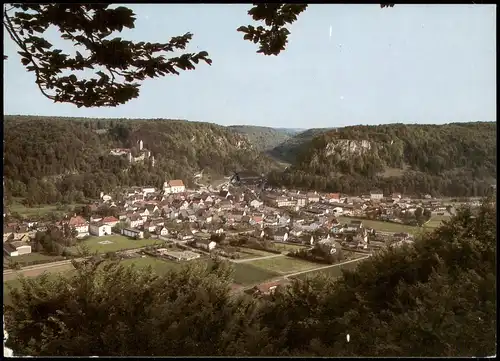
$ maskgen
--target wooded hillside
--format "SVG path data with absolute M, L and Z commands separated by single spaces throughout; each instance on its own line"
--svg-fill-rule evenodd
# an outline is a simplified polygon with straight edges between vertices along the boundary
M 234 131 L 247 137 L 251 144 L 253 144 L 256 149 L 260 151 L 268 151 L 274 148 L 289 139 L 292 135 L 290 130 L 256 126 L 240 125 L 236 125 L 232 126 L 227 127 Z
M 496 182 L 496 122 L 478 122 L 476 123 L 455 123 L 443 125 L 409 125 L 397 124 L 374 126 L 352 126 L 324 132 L 309 139 L 301 135 L 287 141 L 287 143 L 295 143 L 296 156 L 292 168 L 285 174 L 272 174 L 270 178 L 271 182 L 284 185 L 354 193 L 367 192 L 374 188 L 381 188 L 387 192 L 424 193 L 455 196 L 484 195 L 489 192 L 490 185 Z
M 109 192 L 118 186 L 127 185 L 151 185 L 160 187 L 166 179 L 182 179 L 189 184 L 195 172 L 205 169 L 205 173 L 220 177 L 237 171 L 248 170 L 262 172 L 273 168 L 275 163 L 269 158 L 255 150 L 246 138 L 216 124 L 169 120 L 81 119 L 19 116 L 4 116 L 4 162 L 5 192 L 8 197 L 25 197 L 32 204 L 77 201 L 98 196 L 100 191 Z M 131 148 L 134 154 L 138 152 L 137 140 L 142 140 L 144 145 L 155 158 L 155 167 L 149 162 L 138 162 L 130 165 L 125 157 L 109 155 L 112 148 Z

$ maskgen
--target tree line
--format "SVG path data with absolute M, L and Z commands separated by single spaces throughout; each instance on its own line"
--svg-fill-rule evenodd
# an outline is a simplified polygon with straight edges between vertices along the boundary
M 267 180 L 273 185 L 356 194 L 365 193 L 375 188 L 382 189 L 385 193 L 400 192 L 407 194 L 429 194 L 437 196 L 486 196 L 491 194 L 491 185 L 496 181 L 496 123 L 478 122 L 476 123 L 455 123 L 443 125 L 411 125 L 397 124 L 374 126 L 354 126 L 325 131 L 311 138 L 305 138 L 300 146 L 290 142 L 297 153 L 294 164 L 283 172 L 272 171 Z M 362 140 L 370 143 L 370 149 L 362 149 Z M 354 151 L 349 150 L 348 141 L 358 149 Z
M 274 162 L 252 148 L 245 138 L 223 127 L 212 124 L 170 120 L 159 120 L 141 121 L 117 119 L 81 119 L 21 116 L 13 117 L 6 116 L 4 130 L 5 147 L 4 162 L 5 195 L 7 204 L 17 197 L 25 198 L 27 205 L 59 203 L 82 203 L 85 199 L 98 197 L 101 191 L 108 193 L 126 186 L 154 186 L 160 188 L 167 179 L 183 179 L 187 185 L 193 185 L 193 174 L 205 168 L 204 173 L 217 178 L 241 170 L 254 170 L 260 172 L 274 168 Z M 137 143 L 140 139 L 155 158 L 155 165 L 148 161 L 130 164 L 125 156 L 120 157 L 109 154 L 112 148 L 126 148 L 138 151 Z

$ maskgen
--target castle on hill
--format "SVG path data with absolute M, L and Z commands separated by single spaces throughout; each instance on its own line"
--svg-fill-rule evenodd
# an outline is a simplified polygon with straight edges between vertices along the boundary
M 109 154 L 116 156 L 126 156 L 129 163 L 144 162 L 149 160 L 154 168 L 155 163 L 155 159 L 153 155 L 151 155 L 151 151 L 145 148 L 142 140 L 137 141 L 138 149 L 138 156 L 133 157 L 131 149 L 123 148 L 116 148 L 111 150 Z

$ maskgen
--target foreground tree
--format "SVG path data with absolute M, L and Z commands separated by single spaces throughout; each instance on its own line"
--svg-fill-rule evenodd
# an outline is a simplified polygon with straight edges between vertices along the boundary
M 21 61 L 28 71 L 34 72 L 37 84 L 42 94 L 55 102 L 64 102 L 86 107 L 118 106 L 138 97 L 141 82 L 148 78 L 160 77 L 171 74 L 178 75 L 183 70 L 194 70 L 196 64 L 202 61 L 208 64 L 212 63 L 206 51 L 167 57 L 169 53 L 185 50 L 194 34 L 189 33 L 173 37 L 166 43 L 135 42 L 123 40 L 119 37 L 109 38 L 115 32 L 122 32 L 124 28 L 133 29 L 136 20 L 135 15 L 129 8 L 122 6 L 112 9 L 109 4 L 9 4 L 4 6 L 3 23 L 5 29 L 20 51 Z M 277 55 L 287 46 L 289 31 L 286 26 L 297 20 L 297 16 L 308 7 L 304 4 L 274 4 L 260 3 L 255 5 L 247 12 L 254 20 L 263 22 L 267 27 L 242 26 L 237 30 L 244 33 L 244 39 L 260 44 L 258 52 L 267 55 Z M 43 35 L 50 26 L 55 26 L 63 39 L 70 41 L 73 49 L 77 49 L 74 55 L 67 54 L 60 49 L 53 49 L 53 45 Z M 89 78 L 77 76 L 75 72 L 82 71 L 86 69 L 95 70 L 96 77 Z M 382 8 L 393 4 L 381 4 Z
M 9 345 L 19 355 L 82 356 L 86 355 L 115 356 L 145 355 L 152 356 L 234 356 L 238 355 L 295 356 L 483 356 L 494 355 L 496 339 L 496 209 L 486 202 L 475 216 L 467 209 L 460 210 L 456 216 L 432 233 L 424 235 L 411 246 L 389 249 L 362 262 L 355 271 L 344 271 L 344 276 L 338 280 L 324 276 L 294 282 L 291 286 L 277 291 L 270 299 L 254 300 L 230 294 L 231 270 L 227 264 L 216 262 L 207 266 L 199 264 L 160 276 L 150 271 L 124 267 L 114 262 L 99 263 L 94 260 L 78 265 L 74 275 L 53 280 L 46 278 L 22 280 L 22 288 L 12 291 L 12 305 L 5 308 Z
M 389 250 L 374 256 L 359 265 L 355 271 L 345 271 L 343 278 L 336 283 L 325 277 L 295 283 L 291 288 L 277 292 L 262 313 L 262 326 L 271 329 L 270 337 L 280 342 L 275 344 L 277 349 L 286 350 L 289 354 L 315 356 L 485 356 L 495 354 L 496 325 L 496 210 L 489 202 L 485 203 L 474 217 L 470 209 L 463 209 L 451 220 L 432 233 L 425 235 L 412 246 Z M 349 333 L 350 342 L 346 341 Z
M 84 355 L 135 356 L 168 355 L 183 356 L 220 355 L 239 352 L 239 343 L 249 344 L 244 334 L 251 331 L 252 310 L 255 306 L 254 300 L 232 299 L 229 290 L 231 271 L 226 264 L 216 262 L 207 267 L 200 264 L 161 276 L 154 274 L 150 269 L 142 270 L 120 266 L 117 262 L 93 261 L 76 264 L 76 273 L 71 277 L 60 277 L 54 280 L 44 276 L 39 279 L 23 279 L 21 288 L 12 292 L 12 303 L 16 307 L 6 306 L 6 322 L 12 326 L 9 330 L 9 340 L 17 355 L 73 356 Z

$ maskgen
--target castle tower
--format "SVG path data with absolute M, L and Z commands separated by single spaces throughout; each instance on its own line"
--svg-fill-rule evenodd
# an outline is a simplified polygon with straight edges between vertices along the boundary
M 142 151 L 143 147 L 143 141 L 141 140 L 140 139 L 138 143 L 139 145 L 139 151 Z
M 155 165 L 155 159 L 153 155 L 151 158 L 151 166 L 154 167 Z

